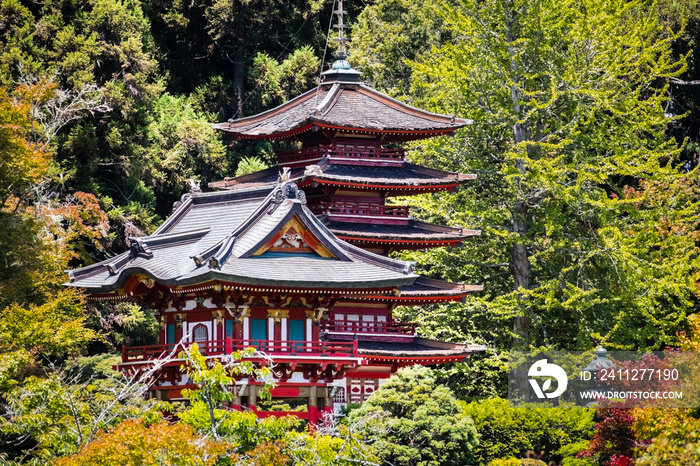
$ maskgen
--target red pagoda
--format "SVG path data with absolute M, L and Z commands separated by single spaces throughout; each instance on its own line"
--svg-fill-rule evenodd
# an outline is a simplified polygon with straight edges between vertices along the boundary
M 435 114 L 408 106 L 360 83 L 360 73 L 350 67 L 344 52 L 341 26 L 338 58 L 331 70 L 324 72 L 319 86 L 274 109 L 214 126 L 238 138 L 297 141 L 299 150 L 278 153 L 278 167 L 209 185 L 219 191 L 186 194 L 167 221 L 148 237 L 130 239 L 130 250 L 112 259 L 70 272 L 70 286 L 84 288 L 92 300 L 127 300 L 150 306 L 161 323 L 160 345 L 123 348 L 121 371 L 137 372 L 177 347 L 195 342 L 209 359 L 252 346 L 272 359 L 275 376 L 272 398 L 307 405 L 292 413 L 316 424 L 323 412 L 333 412 L 350 403 L 361 403 L 401 366 L 417 364 L 430 365 L 463 360 L 484 346 L 442 342 L 417 337 L 414 324 L 393 321 L 392 312 L 396 305 L 418 305 L 461 300 L 482 286 L 451 283 L 417 276 L 408 262 L 386 257 L 389 251 L 454 245 L 479 232 L 424 223 L 410 218 L 408 206 L 386 204 L 387 197 L 457 189 L 475 176 L 434 170 L 408 163 L 400 143 L 452 133 L 470 122 L 458 118 Z M 182 400 L 181 389 L 193 387 L 180 370 L 181 360 L 164 365 L 150 389 L 151 396 L 169 400 Z M 258 408 L 261 382 L 240 376 L 233 391 L 232 407 L 253 409 L 261 415 L 283 415 L 283 411 L 266 412 Z

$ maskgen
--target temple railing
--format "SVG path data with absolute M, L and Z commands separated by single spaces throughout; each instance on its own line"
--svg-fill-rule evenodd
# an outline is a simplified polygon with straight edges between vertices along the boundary
M 379 333 L 402 334 L 414 335 L 418 324 L 414 323 L 406 323 L 394 322 L 390 323 L 353 321 L 346 321 L 344 322 L 326 323 L 322 326 L 322 330 L 330 332 L 361 333 L 368 333 L 375 334 Z
M 238 350 L 242 350 L 252 347 L 268 355 L 291 355 L 329 357 L 357 357 L 357 341 L 347 342 L 325 341 L 318 341 L 314 342 L 300 341 L 233 339 L 229 337 L 223 340 L 210 340 L 197 342 L 200 353 L 208 356 L 227 355 Z M 122 362 L 137 362 L 164 358 L 170 355 L 177 359 L 179 352 L 192 345 L 192 342 L 181 342 L 177 343 L 145 346 L 128 347 L 124 345 L 122 349 Z
M 277 153 L 278 163 L 281 166 L 298 167 L 315 163 L 325 157 L 329 157 L 331 163 L 336 163 L 350 165 L 395 166 L 403 164 L 405 156 L 405 150 L 401 149 L 388 149 L 380 147 L 370 146 L 341 146 L 322 147 L 310 147 L 295 151 L 285 151 Z
M 379 223 L 400 224 L 404 224 L 408 222 L 410 212 L 409 206 L 401 205 L 388 205 L 364 203 L 338 202 L 331 203 L 323 202 L 309 207 L 317 215 L 328 215 L 331 219 L 340 221 L 362 223 L 366 222 L 368 218 L 377 219 Z

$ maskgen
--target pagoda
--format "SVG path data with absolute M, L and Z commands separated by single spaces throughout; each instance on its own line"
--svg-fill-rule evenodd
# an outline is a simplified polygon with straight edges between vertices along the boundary
M 138 373 L 181 346 L 196 343 L 207 358 L 214 358 L 253 346 L 258 351 L 251 361 L 272 366 L 274 378 L 273 398 L 301 406 L 292 413 L 315 424 L 325 412 L 336 412 L 349 403 L 361 403 L 400 367 L 417 364 L 431 365 L 464 360 L 484 346 L 436 341 L 417 337 L 415 324 L 393 321 L 392 311 L 396 305 L 419 305 L 460 300 L 483 287 L 423 278 L 414 273 L 412 263 L 387 257 L 391 250 L 414 249 L 457 244 L 479 231 L 428 224 L 411 219 L 408 206 L 387 204 L 386 198 L 455 189 L 475 176 L 424 168 L 407 162 L 401 143 L 451 133 L 468 124 L 467 120 L 431 113 L 406 105 L 360 83 L 360 73 L 350 66 L 343 45 L 342 0 L 337 11 L 340 43 L 336 61 L 315 88 L 274 109 L 253 116 L 214 125 L 238 139 L 286 140 L 298 144 L 297 150 L 277 153 L 278 166 L 253 174 L 212 183 L 213 192 L 185 194 L 168 219 L 149 237 L 130 238 L 130 250 L 109 260 L 69 272 L 69 286 L 84 289 L 91 300 L 130 301 L 151 307 L 161 324 L 160 345 L 123 348 L 120 371 Z M 194 387 L 180 369 L 183 361 L 175 359 L 162 366 L 149 391 L 158 399 L 182 400 L 181 390 Z M 240 375 L 231 390 L 233 409 L 252 409 L 262 416 L 289 413 L 260 409 L 259 393 L 263 382 Z

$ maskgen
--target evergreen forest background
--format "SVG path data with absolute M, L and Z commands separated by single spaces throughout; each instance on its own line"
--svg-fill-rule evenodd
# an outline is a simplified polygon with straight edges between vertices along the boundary
M 516 409 L 505 404 L 508 351 L 538 349 L 698 350 L 700 343 L 700 180 L 700 5 L 697 0 L 360 0 L 347 3 L 352 63 L 369 85 L 412 105 L 475 120 L 454 136 L 409 144 L 411 162 L 479 176 L 456 192 L 398 199 L 413 206 L 414 218 L 483 231 L 460 247 L 402 253 L 424 276 L 484 285 L 484 291 L 462 303 L 397 309 L 396 320 L 419 322 L 422 336 L 487 345 L 489 350 L 465 363 L 406 370 L 340 424 L 312 434 L 294 420 L 259 420 L 220 410 L 227 393 L 209 400 L 193 393 L 189 408 L 144 401 L 137 386 L 128 386 L 110 369 L 122 344 L 154 344 L 159 326 L 148 310 L 132 304 L 87 303 L 81 293 L 64 289 L 65 271 L 111 257 L 127 248 L 127 237 L 149 234 L 166 218 L 193 178 L 205 191 L 208 182 L 274 165 L 275 143 L 233 142 L 213 130 L 210 124 L 272 108 L 312 87 L 332 60 L 326 42 L 333 6 L 330 1 L 270 0 L 0 0 L 0 463 L 9 464 L 347 464 L 356 462 L 406 464 L 563 464 L 567 465 L 696 464 L 700 459 L 700 423 L 697 411 Z M 202 387 L 215 386 L 222 374 L 203 366 Z M 177 414 L 178 422 L 163 421 L 162 413 Z

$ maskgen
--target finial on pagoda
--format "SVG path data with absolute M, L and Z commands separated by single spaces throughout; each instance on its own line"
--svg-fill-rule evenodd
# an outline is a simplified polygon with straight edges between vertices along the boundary
M 337 81 L 348 82 L 359 82 L 360 72 L 353 69 L 347 59 L 350 54 L 345 46 L 347 39 L 344 34 L 345 27 L 344 16 L 347 12 L 344 8 L 343 0 L 337 0 L 337 9 L 333 11 L 337 21 L 332 27 L 338 29 L 338 37 L 332 40 L 338 43 L 338 50 L 332 54 L 336 60 L 330 69 L 322 73 L 322 83 L 339 82 Z
M 345 47 L 345 43 L 347 40 L 344 36 L 344 31 L 345 27 L 344 20 L 344 15 L 348 12 L 344 9 L 343 0 L 337 0 L 337 9 L 333 12 L 337 17 L 337 23 L 332 27 L 338 29 L 338 37 L 334 41 L 338 43 L 338 50 L 332 54 L 337 60 L 344 61 L 348 58 L 349 54 Z

